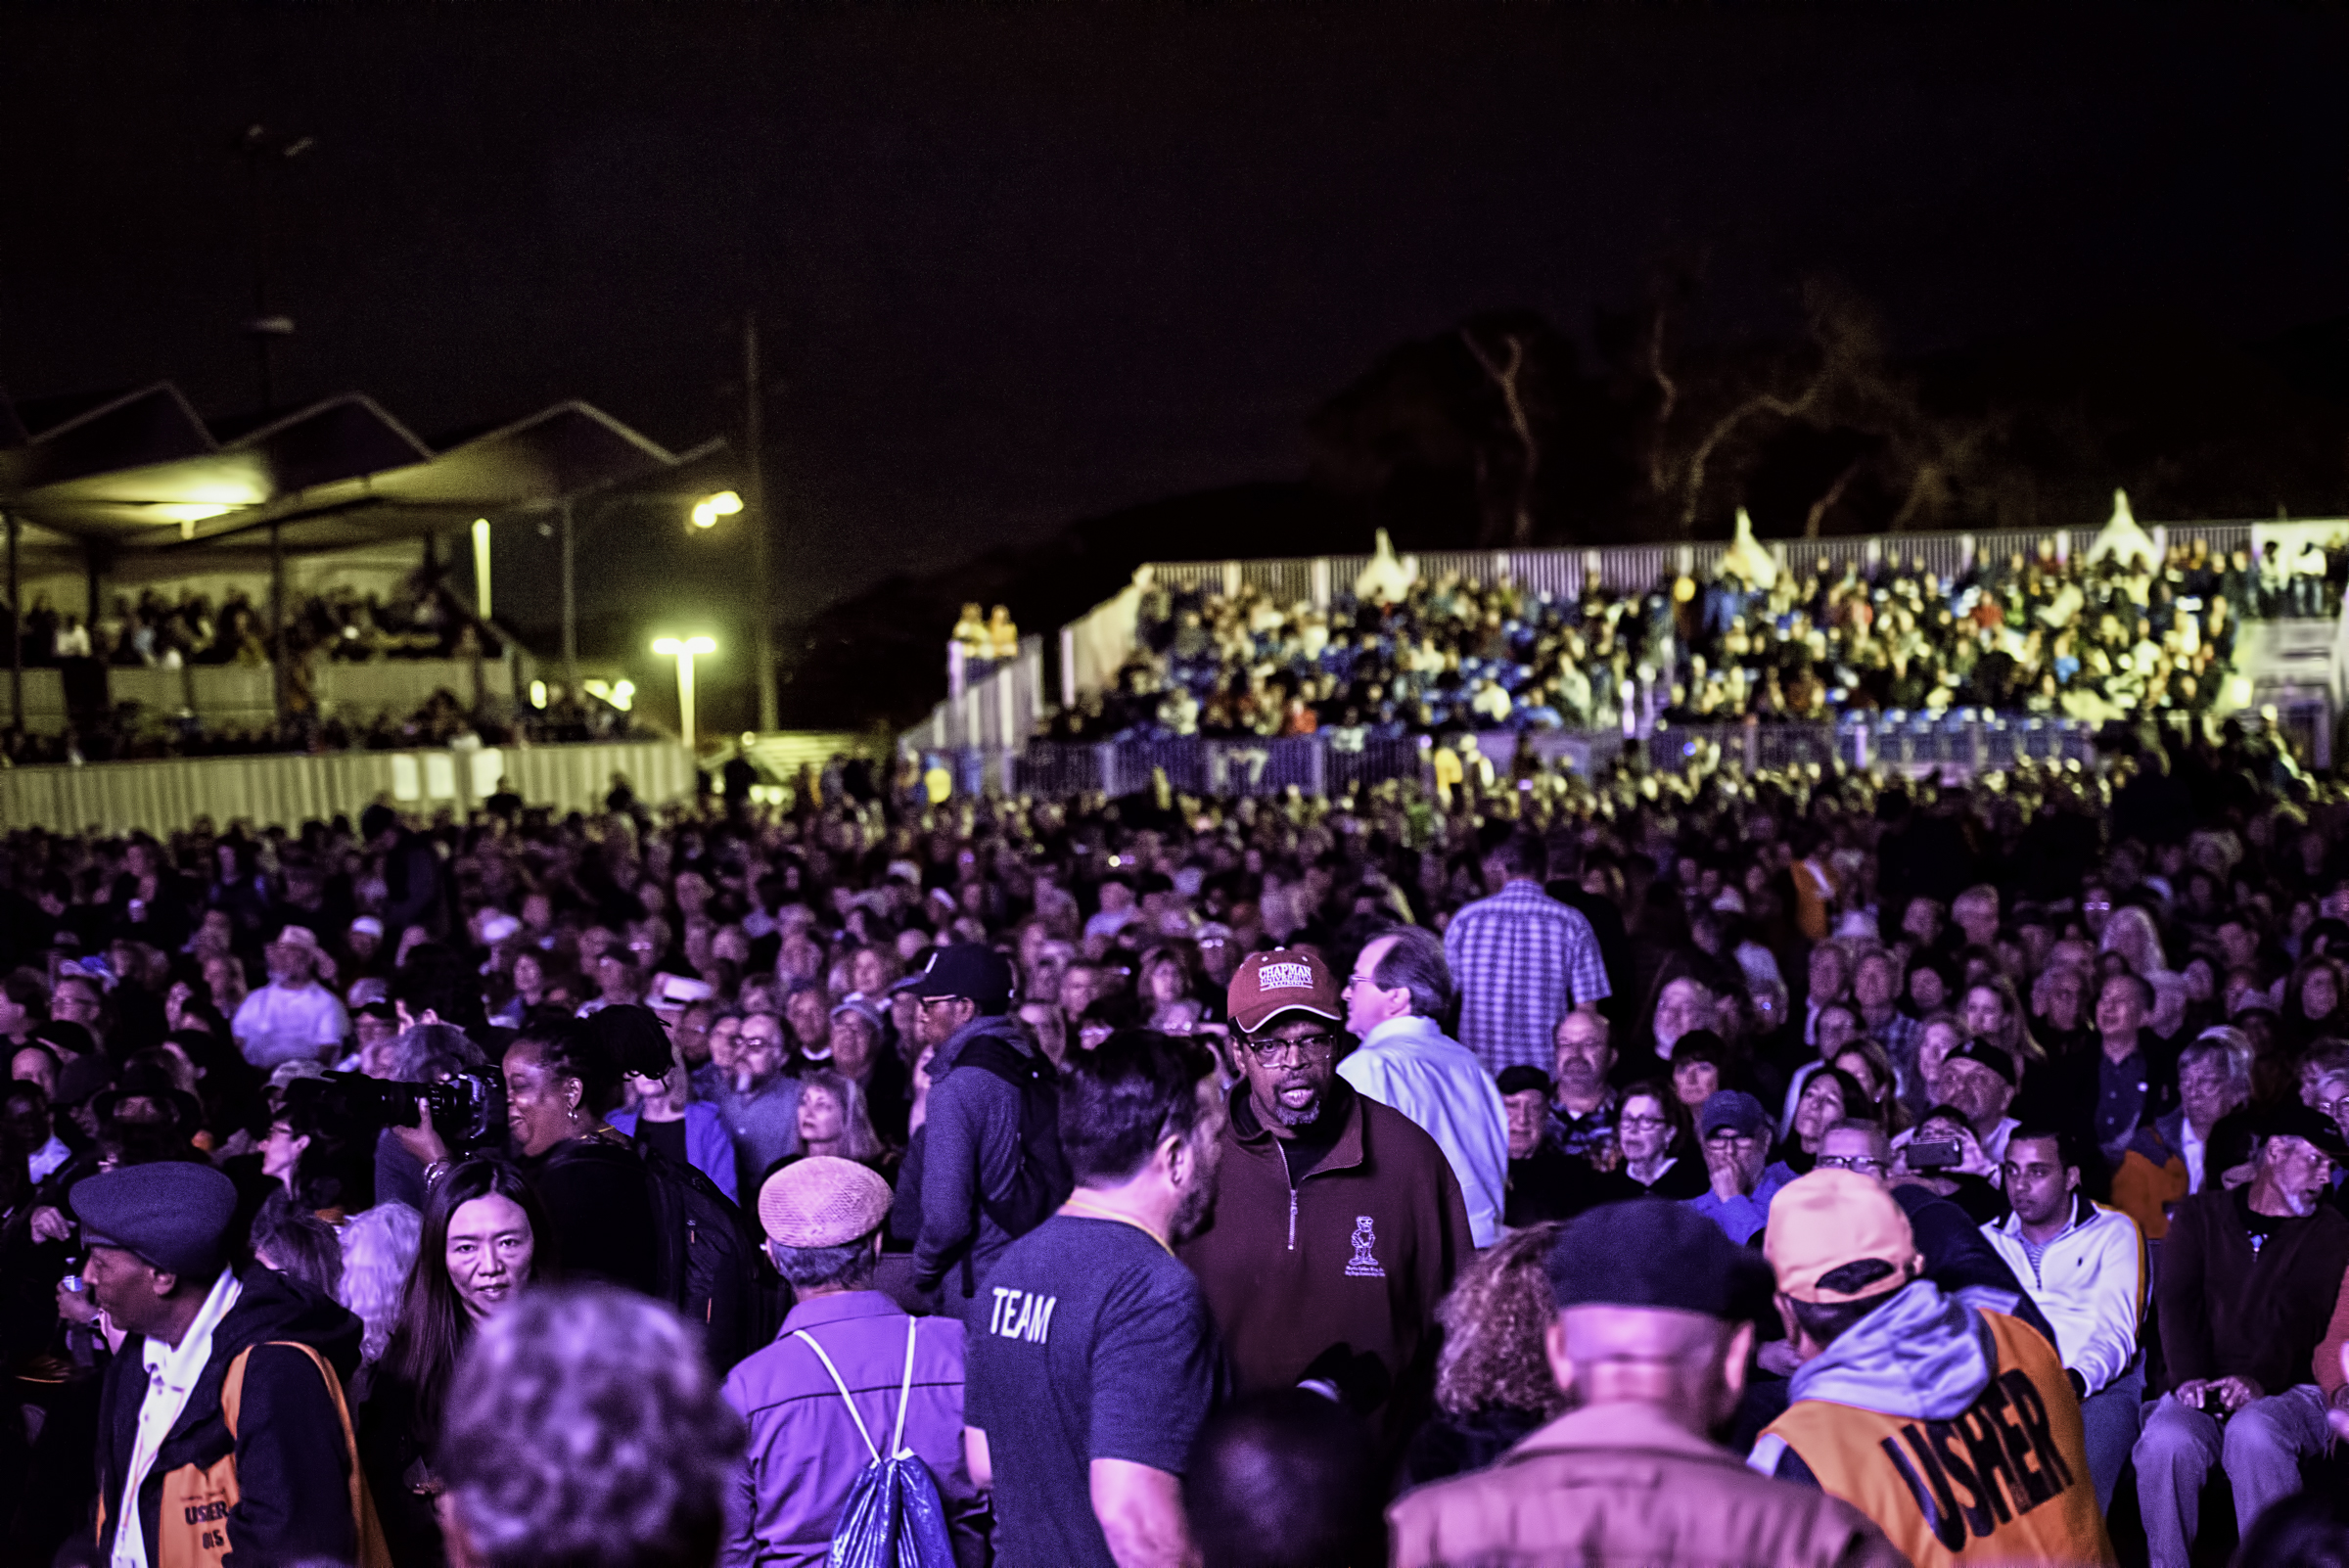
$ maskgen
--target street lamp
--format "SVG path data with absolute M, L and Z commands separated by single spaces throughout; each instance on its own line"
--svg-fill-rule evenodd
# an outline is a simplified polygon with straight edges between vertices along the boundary
M 688 638 L 663 637 L 653 643 L 653 651 L 658 655 L 674 657 L 677 661 L 677 676 L 680 711 L 680 732 L 690 754 L 695 750 L 694 660 L 696 656 L 714 654 L 716 646 L 713 638 L 706 636 L 693 636 Z
M 736 491 L 730 489 L 708 496 L 696 503 L 691 512 L 691 522 L 695 528 L 705 530 L 714 527 L 719 518 L 739 514 L 744 508 L 744 503 Z

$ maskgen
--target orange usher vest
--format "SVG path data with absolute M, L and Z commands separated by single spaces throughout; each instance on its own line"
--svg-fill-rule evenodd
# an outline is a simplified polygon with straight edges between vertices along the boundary
M 1809 1467 L 1825 1492 L 1861 1508 L 1918 1568 L 1970 1568 L 1999 1563 L 2111 1564 L 2115 1561 L 2090 1477 L 2078 1402 L 2053 1351 L 2038 1332 L 2004 1314 L 1981 1312 L 1997 1348 L 1997 1365 L 1980 1398 L 1953 1420 L 1924 1421 L 1823 1401 L 1800 1400 L 1765 1430 L 1781 1438 Z

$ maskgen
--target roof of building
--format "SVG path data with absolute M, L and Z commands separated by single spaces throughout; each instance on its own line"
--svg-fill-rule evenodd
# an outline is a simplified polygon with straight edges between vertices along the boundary
M 0 507 L 26 522 L 76 539 L 126 548 L 189 549 L 278 525 L 283 548 L 306 553 L 443 530 L 480 517 L 544 510 L 574 497 L 635 484 L 707 455 L 708 447 L 680 456 L 583 401 L 564 401 L 522 419 L 434 447 L 364 394 L 345 393 L 271 419 L 207 423 L 175 386 L 160 383 L 124 393 L 11 406 L 0 396 Z

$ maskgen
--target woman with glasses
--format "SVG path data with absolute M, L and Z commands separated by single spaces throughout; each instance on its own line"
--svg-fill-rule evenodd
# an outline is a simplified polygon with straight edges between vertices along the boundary
M 1624 1092 L 1616 1124 L 1617 1140 L 1623 1157 L 1618 1173 L 1637 1190 L 1628 1195 L 1682 1200 L 1702 1195 L 1709 1185 L 1703 1161 L 1693 1155 L 1692 1120 L 1674 1089 L 1652 1079 L 1629 1086 Z

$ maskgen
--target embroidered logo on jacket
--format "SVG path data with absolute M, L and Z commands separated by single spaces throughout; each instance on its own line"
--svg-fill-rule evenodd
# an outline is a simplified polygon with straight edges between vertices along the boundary
M 1372 1216 L 1359 1216 L 1352 1237 L 1353 1256 L 1343 1269 L 1348 1276 L 1381 1278 L 1386 1276 L 1385 1269 L 1372 1254 L 1376 1243 Z

